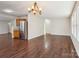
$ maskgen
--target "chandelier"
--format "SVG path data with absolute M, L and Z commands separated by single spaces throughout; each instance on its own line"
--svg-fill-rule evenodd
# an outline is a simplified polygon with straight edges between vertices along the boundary
M 31 11 L 35 16 L 37 13 L 41 15 L 41 13 L 42 9 L 38 7 L 37 3 L 35 2 L 30 9 L 29 7 L 28 10 L 29 14 Z

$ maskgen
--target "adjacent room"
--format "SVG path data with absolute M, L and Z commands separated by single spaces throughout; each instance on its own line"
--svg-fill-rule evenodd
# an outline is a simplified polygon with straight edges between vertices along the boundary
M 79 24 L 79 1 L 0 1 L 0 58 L 78 58 L 79 56 Z

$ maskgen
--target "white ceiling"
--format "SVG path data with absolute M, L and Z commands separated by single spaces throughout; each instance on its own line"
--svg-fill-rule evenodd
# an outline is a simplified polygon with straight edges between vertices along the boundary
M 69 17 L 69 15 L 70 15 L 73 8 L 75 2 L 69 1 L 37 1 L 38 5 L 42 8 L 42 15 L 40 16 L 47 18 L 47 17 L 50 18 L 60 18 Z M 32 1 L 0 1 L 0 20 L 5 19 L 9 19 L 9 17 L 5 17 L 8 16 L 10 16 L 10 18 L 11 20 L 11 16 L 20 16 L 28 15 L 28 11 L 27 8 L 30 7 L 31 7 L 31 6 L 34 2 L 35 1 L 30 2 Z M 2 11 L 5 9 L 10 9 L 14 11 L 16 12 L 10 13 L 6 13 Z M 5 16 L 3 16 L 4 14 Z

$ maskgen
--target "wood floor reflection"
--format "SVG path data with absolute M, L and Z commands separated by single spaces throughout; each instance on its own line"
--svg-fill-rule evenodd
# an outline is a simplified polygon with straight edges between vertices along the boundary
M 11 36 L 9 35 L 4 35 L 0 36 L 0 57 L 3 58 L 74 58 L 78 57 L 72 42 L 71 38 L 67 36 L 63 36 L 53 35 L 48 34 L 45 36 L 40 36 L 36 38 L 29 40 L 25 40 L 15 39 L 11 39 Z

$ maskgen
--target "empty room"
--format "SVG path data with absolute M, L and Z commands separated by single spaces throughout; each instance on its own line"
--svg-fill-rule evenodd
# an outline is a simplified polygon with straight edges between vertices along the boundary
M 79 13 L 79 1 L 0 1 L 0 58 L 78 58 L 79 56 Z

